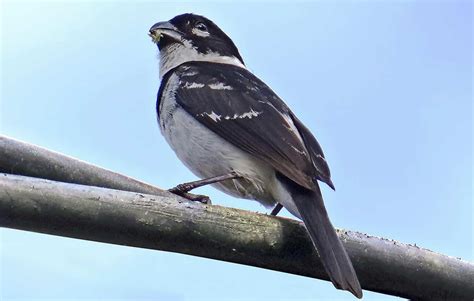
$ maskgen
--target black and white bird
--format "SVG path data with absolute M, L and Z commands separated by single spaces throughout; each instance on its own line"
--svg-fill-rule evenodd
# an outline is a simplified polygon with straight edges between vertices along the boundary
M 317 250 L 330 279 L 336 288 L 350 291 L 357 297 L 362 298 L 362 290 L 351 262 L 328 217 L 318 182 L 322 181 L 334 189 L 330 176 L 330 171 L 321 147 L 309 130 L 268 86 L 247 69 L 235 44 L 220 28 L 207 18 L 193 14 L 184 14 L 175 17 L 169 21 L 157 23 L 150 28 L 150 35 L 158 47 L 159 51 L 161 85 L 158 92 L 157 105 L 159 125 L 162 133 L 180 160 L 197 176 L 204 179 L 222 176 L 225 180 L 212 184 L 217 188 L 235 197 L 256 200 L 268 207 L 280 204 L 296 217 L 302 219 Z

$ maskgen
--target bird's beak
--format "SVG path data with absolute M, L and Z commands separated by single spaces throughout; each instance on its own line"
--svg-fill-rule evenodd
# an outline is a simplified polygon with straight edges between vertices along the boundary
M 168 21 L 164 21 L 166 22 L 159 22 L 155 24 L 151 27 L 149 31 L 149 35 L 152 39 L 152 41 L 156 44 L 158 44 L 160 40 L 163 36 L 167 36 L 177 41 L 181 41 L 182 35 L 178 29 Z

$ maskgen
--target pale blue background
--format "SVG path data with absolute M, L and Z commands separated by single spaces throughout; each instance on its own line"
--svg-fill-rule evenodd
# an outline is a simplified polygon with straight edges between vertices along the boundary
M 315 134 L 327 154 L 337 191 L 323 189 L 328 209 L 335 225 L 422 246 L 443 253 L 473 261 L 472 151 L 472 1 L 397 1 L 269 3 L 174 3 L 119 1 L 25 2 L 9 0 L 2 3 L 1 129 L 1 133 L 46 147 L 164 187 L 196 179 L 176 158 L 159 133 L 155 115 L 155 98 L 159 83 L 155 47 L 146 34 L 150 25 L 184 12 L 196 12 L 210 17 L 233 38 L 249 68 L 280 95 Z M 355 300 L 348 293 L 336 291 L 330 283 L 282 273 L 176 254 L 103 244 L 10 230 L 0 230 L 1 260 L 0 300 L 128 299 L 133 300 Z M 262 207 L 249 201 L 233 199 L 208 187 L 198 191 L 210 195 L 216 204 L 262 211 Z M 365 292 L 365 300 L 391 300 L 396 298 Z

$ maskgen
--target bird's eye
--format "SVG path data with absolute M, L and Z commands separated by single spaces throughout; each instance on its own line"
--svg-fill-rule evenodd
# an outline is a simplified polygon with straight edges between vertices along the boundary
M 196 24 L 195 27 L 196 29 L 207 32 L 208 31 L 207 27 L 204 23 L 200 22 Z

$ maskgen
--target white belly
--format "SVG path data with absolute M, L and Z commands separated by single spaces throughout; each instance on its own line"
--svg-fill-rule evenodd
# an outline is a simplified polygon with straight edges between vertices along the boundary
M 166 97 L 162 100 L 160 114 L 160 127 L 163 135 L 180 160 L 196 175 L 201 178 L 207 178 L 227 174 L 234 171 L 243 176 L 243 179 L 229 180 L 213 185 L 218 189 L 237 197 L 257 200 L 267 207 L 274 205 L 275 201 L 271 193 L 271 187 L 275 179 L 275 173 L 272 167 L 236 147 L 205 127 L 181 108 L 176 106 L 172 98 Z

